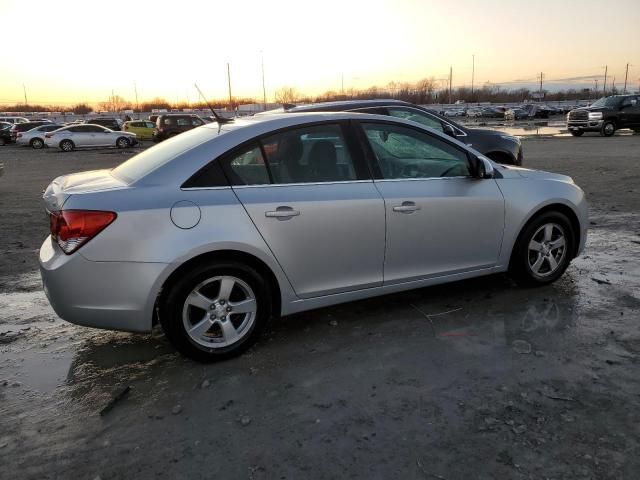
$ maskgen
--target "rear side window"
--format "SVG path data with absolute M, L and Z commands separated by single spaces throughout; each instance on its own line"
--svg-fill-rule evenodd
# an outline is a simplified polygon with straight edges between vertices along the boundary
M 269 175 L 266 164 L 259 145 L 253 144 L 239 153 L 232 156 L 231 159 L 224 163 L 228 164 L 227 171 L 233 185 L 261 185 L 270 183 Z
M 184 118 L 180 117 L 179 119 L 178 117 L 176 122 L 178 126 L 190 126 L 191 124 L 190 119 L 188 118 Z
M 348 181 L 357 180 L 355 168 L 340 125 L 334 124 L 328 124 L 290 130 L 265 138 L 262 142 L 274 183 L 279 184 Z

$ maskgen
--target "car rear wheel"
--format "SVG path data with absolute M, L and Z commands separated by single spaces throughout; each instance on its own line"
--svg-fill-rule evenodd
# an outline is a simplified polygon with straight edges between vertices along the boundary
M 571 135 L 577 137 L 579 137 L 583 135 L 584 133 L 584 131 L 580 130 L 570 130 Z
M 60 149 L 66 152 L 68 152 L 72 151 L 75 147 L 74 143 L 70 140 L 62 140 L 59 145 Z
M 128 147 L 130 146 L 130 142 L 127 138 L 123 137 L 119 137 L 116 142 L 116 146 L 119 148 L 123 149 Z
M 615 132 L 616 128 L 615 123 L 611 121 L 605 121 L 601 129 L 601 135 L 607 137 L 613 136 Z
M 559 212 L 550 211 L 537 216 L 525 226 L 518 239 L 512 253 L 509 272 L 513 279 L 521 286 L 540 286 L 552 283 L 562 275 L 571 261 L 576 236 L 571 223 L 565 215 Z
M 37 149 L 42 149 L 44 146 L 44 142 L 39 138 L 35 138 L 31 140 L 30 145 L 32 148 Z
M 183 354 L 197 361 L 208 362 L 226 359 L 242 353 L 255 342 L 271 315 L 271 299 L 269 285 L 254 269 L 236 262 L 214 262 L 194 268 L 185 273 L 172 285 L 160 303 L 159 318 L 164 331 L 171 343 Z

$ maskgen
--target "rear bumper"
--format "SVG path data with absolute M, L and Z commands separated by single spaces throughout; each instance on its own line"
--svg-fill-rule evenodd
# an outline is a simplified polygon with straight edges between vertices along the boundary
M 55 312 L 63 319 L 72 323 L 89 327 L 138 332 L 150 331 L 152 324 L 152 316 L 155 299 L 151 298 L 154 286 L 168 265 L 161 263 L 125 262 L 95 262 L 88 260 L 78 252 L 71 255 L 64 254 L 50 236 L 44 242 L 40 250 L 39 261 L 44 290 Z

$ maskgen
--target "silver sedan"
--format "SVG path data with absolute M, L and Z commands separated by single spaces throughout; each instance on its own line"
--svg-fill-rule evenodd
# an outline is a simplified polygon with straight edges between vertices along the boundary
M 169 339 L 182 353 L 201 361 L 222 359 L 242 352 L 254 342 L 269 318 L 389 293 L 507 271 L 517 283 L 527 286 L 545 285 L 558 279 L 585 245 L 588 220 L 584 192 L 567 176 L 495 164 L 463 143 L 416 123 L 383 116 L 346 113 L 271 116 L 200 127 L 148 149 L 114 169 L 72 174 L 55 179 L 43 194 L 52 232 L 40 249 L 40 265 L 45 291 L 57 314 L 70 322 L 98 328 L 148 332 L 158 320 Z
M 114 131 L 99 125 L 89 124 L 67 126 L 45 134 L 45 143 L 47 147 L 55 147 L 67 152 L 79 148 L 110 147 L 126 148 L 139 143 L 135 134 L 126 132 Z

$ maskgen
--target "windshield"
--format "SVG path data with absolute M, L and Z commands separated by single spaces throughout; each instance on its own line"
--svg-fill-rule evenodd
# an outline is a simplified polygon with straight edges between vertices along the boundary
M 603 97 L 594 102 L 591 106 L 594 107 L 614 107 L 618 105 L 620 103 L 621 99 L 617 97 Z

